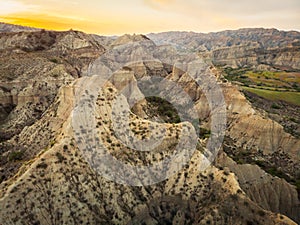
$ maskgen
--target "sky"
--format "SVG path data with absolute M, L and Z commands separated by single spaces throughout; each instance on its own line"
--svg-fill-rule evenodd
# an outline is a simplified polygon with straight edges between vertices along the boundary
M 80 30 L 89 33 L 108 35 L 120 35 L 126 33 L 144 33 L 168 31 L 181 31 L 210 32 L 233 29 L 255 27 L 276 28 L 282 30 L 296 30 L 300 31 L 300 0 L 192 0 L 81 0 L 0 0 L 0 21 L 10 23 L 55 30 L 70 30 L 68 29 Z

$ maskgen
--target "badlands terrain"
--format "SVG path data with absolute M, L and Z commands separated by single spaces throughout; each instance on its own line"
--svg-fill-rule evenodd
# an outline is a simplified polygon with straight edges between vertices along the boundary
M 72 30 L 61 32 L 44 30 L 0 23 L 0 224 L 202 224 L 300 224 L 300 33 L 294 31 L 286 32 L 273 29 L 244 29 L 205 34 L 189 32 L 170 32 L 142 35 L 125 35 L 118 37 L 109 37 L 90 34 Z

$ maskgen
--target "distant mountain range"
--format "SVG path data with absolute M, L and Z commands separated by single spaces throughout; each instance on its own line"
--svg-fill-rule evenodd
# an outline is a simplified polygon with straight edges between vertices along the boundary
M 42 29 L 30 27 L 26 26 L 16 25 L 0 22 L 0 32 L 13 32 L 30 31 L 37 31 Z
M 227 65 L 233 67 L 253 66 L 267 69 L 292 70 L 296 71 L 300 70 L 300 32 L 294 31 L 280 31 L 275 29 L 253 28 L 243 28 L 245 29 L 223 31 L 204 34 L 205 33 L 185 32 L 175 32 L 177 31 L 158 33 L 152 33 L 145 35 L 158 45 L 171 45 L 178 50 L 183 51 L 197 52 L 207 58 L 216 65 L 222 66 Z M 40 29 L 15 25 L 0 23 L 0 32 L 38 31 Z M 110 45 L 118 36 L 109 37 L 93 35 L 95 39 L 101 40 L 102 44 Z

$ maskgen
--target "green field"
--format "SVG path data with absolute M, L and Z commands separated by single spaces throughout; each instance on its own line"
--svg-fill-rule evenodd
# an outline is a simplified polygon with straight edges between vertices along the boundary
M 245 90 L 255 94 L 266 99 L 274 101 L 278 101 L 280 100 L 285 101 L 292 104 L 300 106 L 300 92 L 292 92 L 274 91 L 261 89 L 248 87 L 243 86 L 242 88 Z
M 258 88 L 263 87 L 263 89 L 268 89 L 278 91 L 278 90 L 295 91 L 300 91 L 300 72 L 272 71 L 254 71 L 248 68 L 235 68 L 237 69 L 229 68 L 224 68 L 223 71 L 226 79 L 230 81 L 235 81 L 240 83 L 246 86 Z
M 253 83 L 258 84 L 263 84 L 264 86 L 275 87 L 290 88 L 294 88 L 297 86 L 294 84 L 300 84 L 300 73 L 290 72 L 278 72 L 262 71 L 256 72 L 252 71 L 248 71 L 243 75 L 249 78 Z

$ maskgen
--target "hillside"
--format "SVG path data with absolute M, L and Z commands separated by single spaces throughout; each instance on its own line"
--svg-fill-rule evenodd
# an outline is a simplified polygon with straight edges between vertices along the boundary
M 169 32 L 154 34 L 148 34 L 148 37 L 158 44 L 170 44 L 183 49 L 193 52 L 198 52 L 204 56 L 208 57 L 215 65 L 222 66 L 229 66 L 234 68 L 247 66 L 252 67 L 264 67 L 268 69 L 272 68 L 284 70 L 292 70 L 299 71 L 300 67 L 299 62 L 300 33 L 295 31 L 286 32 L 273 29 L 252 28 L 250 29 L 242 29 L 234 31 L 227 31 L 205 34 L 189 32 Z
M 245 28 L 234 31 L 225 31 L 205 34 L 201 33 L 187 32 L 167 32 L 155 34 L 153 33 L 146 35 L 159 45 L 169 44 L 181 51 L 186 51 L 193 52 L 202 56 L 208 63 L 212 63 L 218 68 L 220 73 L 228 80 L 238 85 L 243 87 L 243 91 L 249 101 L 259 110 L 267 111 L 268 115 L 274 120 L 282 125 L 288 133 L 299 137 L 300 133 L 299 128 L 300 121 L 299 114 L 299 91 L 300 67 L 299 62 L 300 57 L 299 53 L 300 33 L 295 31 L 279 31 L 275 29 L 251 28 Z
M 72 30 L 61 32 L 43 30 L 0 33 L 0 150 L 0 224 L 249 224 L 296 224 L 300 222 L 300 140 L 297 132 L 287 129 L 299 125 L 297 103 L 300 62 L 297 44 L 300 38 L 298 32 L 283 32 L 271 29 L 242 29 L 242 30 L 205 34 L 177 32 L 143 35 L 126 35 L 119 37 L 103 37 Z M 278 95 L 262 94 L 257 91 L 278 91 Z M 295 121 L 284 118 L 283 111 L 290 117 L 295 114 Z M 282 97 L 285 92 L 293 94 L 289 98 Z
M 36 31 L 41 30 L 41 29 L 30 27 L 22 26 L 18 25 L 14 25 L 1 22 L 0 23 L 0 32 L 14 32 L 31 31 Z

